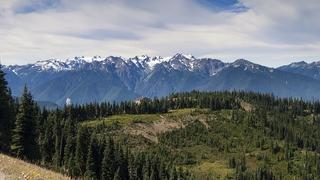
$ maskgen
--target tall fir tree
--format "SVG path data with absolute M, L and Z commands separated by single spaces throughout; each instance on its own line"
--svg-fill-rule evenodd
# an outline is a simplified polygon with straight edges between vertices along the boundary
M 69 156 L 69 159 L 67 163 L 68 165 L 67 164 L 68 170 L 67 168 L 68 174 L 71 178 L 72 180 L 76 175 L 76 171 L 75 158 L 73 153 L 72 152 Z
M 92 133 L 88 150 L 88 154 L 86 164 L 86 171 L 84 175 L 84 179 L 91 180 L 98 179 L 97 168 L 97 163 L 96 159 L 97 155 L 97 141 L 95 136 L 97 135 L 93 134 Z
M 35 111 L 34 106 L 35 108 L 34 102 L 32 98 L 32 96 L 28 90 L 25 86 L 19 105 L 19 110 L 17 114 L 15 125 L 15 127 L 13 131 L 11 149 L 13 154 L 20 158 L 27 159 L 32 161 L 37 159 L 38 154 L 38 146 L 36 140 L 37 140 L 36 133 L 36 128 L 37 130 L 35 119 Z
M 101 178 L 103 180 L 112 180 L 113 178 L 112 165 L 112 163 L 109 156 L 109 151 L 110 151 L 108 147 L 106 147 L 104 151 L 104 156 L 102 161 Z
M 106 147 L 105 147 L 103 160 L 102 161 L 102 166 L 101 179 L 107 180 L 111 179 L 109 180 L 113 179 L 116 168 L 117 170 L 115 159 L 115 154 L 114 143 L 112 139 L 113 138 L 109 138 L 109 141 Z
M 121 177 L 120 169 L 119 167 L 115 174 L 113 180 L 122 180 Z
M 88 139 L 89 134 L 86 128 L 82 126 L 79 126 L 77 131 L 76 140 L 75 160 L 76 164 L 75 171 L 75 176 L 81 176 L 85 173 L 86 167 L 86 158 L 89 144 Z
M 8 88 L 8 84 L 6 80 L 5 79 L 5 73 L 1 70 L 2 67 L 0 63 L 0 152 L 9 152 L 10 149 L 11 131 L 13 127 L 14 123 L 14 103 L 12 98 L 11 95 L 10 89 Z
M 122 147 L 120 146 L 118 150 L 117 155 L 116 161 L 117 161 L 120 172 L 120 175 L 121 179 L 129 179 L 128 165 L 128 161 L 127 157 L 128 158 L 124 153 Z
M 57 109 L 54 114 L 54 124 L 53 128 L 54 136 L 54 148 L 53 161 L 53 165 L 57 171 L 61 166 L 62 156 L 63 137 L 62 128 L 62 123 L 59 115 L 59 111 Z
M 52 127 L 50 122 L 46 123 L 46 127 L 44 130 L 43 136 L 40 140 L 39 145 L 41 157 L 41 163 L 44 165 L 48 163 L 51 163 L 54 151 L 54 138 L 53 133 L 51 129 Z M 48 119 L 52 117 L 50 115 L 50 117 Z
M 68 111 L 67 119 L 65 122 L 65 128 L 64 126 L 66 137 L 66 144 L 64 147 L 64 164 L 67 169 L 69 169 L 68 164 L 70 157 L 71 154 L 74 153 L 75 145 L 75 141 L 76 124 L 74 120 L 71 115 L 71 109 L 69 106 Z

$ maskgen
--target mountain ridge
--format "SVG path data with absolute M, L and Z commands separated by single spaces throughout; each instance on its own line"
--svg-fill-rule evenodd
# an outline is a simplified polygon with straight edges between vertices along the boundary
M 290 72 L 306 76 L 319 80 L 320 80 L 320 61 L 310 62 L 312 63 L 307 63 L 304 61 L 298 61 L 300 62 L 295 62 L 288 65 L 281 66 L 276 69 L 278 69 L 286 72 Z
M 36 100 L 52 102 L 62 106 L 67 98 L 71 98 L 74 103 L 83 103 L 94 102 L 127 100 L 136 98 L 141 96 L 154 97 L 162 97 L 174 92 L 178 92 L 196 90 L 215 91 L 226 90 L 240 90 L 273 93 L 278 96 L 285 97 L 295 97 L 307 99 L 316 99 L 320 98 L 320 94 L 317 89 L 320 89 L 320 80 L 304 74 L 285 70 L 281 67 L 277 68 L 271 68 L 254 63 L 244 59 L 239 59 L 230 63 L 226 63 L 220 60 L 212 58 L 197 58 L 191 55 L 186 55 L 178 53 L 171 57 L 164 57 L 158 56 L 152 57 L 144 55 L 127 58 L 119 56 L 111 56 L 103 58 L 102 56 L 87 57 L 82 56 L 64 60 L 64 61 L 53 59 L 38 61 L 32 64 L 4 66 L 3 70 L 7 73 L 6 77 L 14 95 L 16 96 L 20 94 L 24 85 L 27 84 L 34 96 Z M 300 61 L 299 65 L 305 64 Z M 291 90 L 296 88 L 296 92 Z

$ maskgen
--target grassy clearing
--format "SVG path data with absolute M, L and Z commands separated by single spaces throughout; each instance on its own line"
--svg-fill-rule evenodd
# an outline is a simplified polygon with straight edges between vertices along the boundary
M 29 163 L 27 163 L 21 160 L 14 158 L 1 154 L 0 155 L 0 179 L 12 180 L 21 179 L 45 180 L 64 180 L 71 179 L 67 177 L 57 173 L 40 167 Z
M 160 119 L 161 118 L 160 115 L 156 114 L 152 114 L 134 115 L 125 114 L 123 115 L 116 115 L 105 118 L 104 118 L 100 120 L 87 121 L 82 123 L 83 126 L 92 127 L 98 126 L 101 125 L 110 125 L 114 123 L 118 123 L 122 125 L 125 125 L 130 123 L 141 122 L 146 123 L 155 121 Z
M 216 179 L 228 179 L 229 176 L 231 178 L 234 173 L 234 169 L 229 169 L 225 161 L 217 161 L 215 162 L 203 162 L 197 166 L 195 166 L 192 170 L 196 175 L 197 178 L 205 179 L 209 178 Z
M 111 125 L 115 123 L 122 125 L 127 125 L 133 123 L 150 123 L 161 120 L 161 119 L 166 118 L 170 119 L 170 120 L 180 116 L 187 115 L 191 113 L 196 112 L 196 109 L 181 109 L 177 110 L 172 110 L 167 113 L 163 114 L 132 114 L 114 115 L 106 118 L 83 122 L 82 125 L 88 127 L 95 127 L 101 125 Z

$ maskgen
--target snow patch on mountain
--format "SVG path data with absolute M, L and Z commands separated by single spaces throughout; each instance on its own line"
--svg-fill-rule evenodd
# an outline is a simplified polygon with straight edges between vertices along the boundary
M 309 64 L 304 61 L 299 61 L 301 62 L 295 62 L 288 65 L 288 66 L 293 68 L 300 67 L 308 65 Z
M 60 71 L 67 70 L 68 68 L 65 63 L 56 59 L 50 59 L 48 60 L 38 61 L 30 67 L 40 70 L 47 70 Z
M 127 58 L 119 56 L 111 56 L 107 57 L 95 56 L 91 57 L 79 56 L 72 58 L 64 60 L 51 59 L 40 61 L 35 62 L 37 63 L 20 66 L 8 66 L 7 69 L 9 69 L 14 73 L 18 75 L 21 73 L 20 69 L 24 70 L 29 68 L 31 70 L 33 69 L 37 71 L 51 71 L 55 72 L 64 71 L 69 71 L 85 69 L 90 70 L 103 70 L 108 71 L 114 68 L 121 70 L 118 72 L 131 71 L 136 71 L 148 73 L 154 70 L 156 66 L 161 64 L 165 68 L 170 70 L 182 71 L 197 72 L 206 74 L 210 76 L 214 76 L 223 70 L 228 67 L 237 68 L 241 67 L 245 71 L 249 70 L 251 71 L 268 70 L 271 68 L 264 67 L 246 60 L 242 59 L 237 60 L 232 63 L 225 63 L 219 60 L 215 59 L 207 58 L 202 58 L 198 59 L 191 55 L 187 55 L 178 53 L 173 56 L 165 57 L 158 56 L 152 57 L 145 55 L 136 56 L 131 58 Z
M 15 75 L 19 75 L 18 74 L 14 68 L 12 71 Z
M 243 68 L 244 71 L 250 70 L 253 71 L 268 71 L 266 70 L 271 71 L 269 70 L 273 68 L 270 68 L 256 64 L 244 59 L 239 59 L 230 64 L 232 66 L 236 68 Z
M 156 65 L 159 64 L 166 62 L 167 62 L 172 58 L 170 57 L 166 57 L 164 58 L 160 56 L 151 57 L 146 55 L 143 55 L 139 56 L 135 56 L 134 58 L 130 58 L 126 60 L 128 61 L 132 61 L 137 67 L 140 67 L 147 70 L 153 70 Z

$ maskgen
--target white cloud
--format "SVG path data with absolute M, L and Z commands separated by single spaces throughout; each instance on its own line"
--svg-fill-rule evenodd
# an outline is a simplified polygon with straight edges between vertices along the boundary
M 97 55 L 105 56 L 110 55 L 132 56 L 140 54 L 160 55 L 165 56 L 172 55 L 177 52 L 189 53 L 202 57 L 207 56 L 229 61 L 239 58 L 246 58 L 255 62 L 271 66 L 276 66 L 296 60 L 303 60 L 310 61 L 320 59 L 320 47 L 318 34 L 320 27 L 318 20 L 320 16 L 320 3 L 315 0 L 302 1 L 296 0 L 286 0 L 282 1 L 274 0 L 263 1 L 257 0 L 240 0 L 249 10 L 239 13 L 224 11 L 217 12 L 205 7 L 193 0 L 139 0 L 135 1 L 127 0 L 95 0 L 91 1 L 79 0 L 60 0 L 47 7 L 45 3 L 34 5 L 45 0 L 37 0 L 27 1 L 32 4 L 21 4 L 22 0 L 2 0 L 0 4 L 0 55 L 4 64 L 23 64 L 49 58 L 58 58 L 62 59 L 82 55 L 90 56 Z M 17 13 L 17 9 L 22 12 L 27 8 L 26 13 Z

